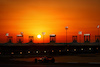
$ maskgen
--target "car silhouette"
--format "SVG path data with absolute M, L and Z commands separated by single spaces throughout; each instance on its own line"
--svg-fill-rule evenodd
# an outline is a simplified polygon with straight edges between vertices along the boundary
M 41 62 L 44 63 L 51 63 L 49 62 L 54 63 L 55 61 L 56 60 L 52 57 L 48 57 L 44 56 L 44 57 L 35 58 L 35 63 Z

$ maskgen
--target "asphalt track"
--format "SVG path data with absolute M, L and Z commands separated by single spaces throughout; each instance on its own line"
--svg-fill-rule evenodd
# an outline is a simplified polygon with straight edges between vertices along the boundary
M 34 57 L 30 58 L 15 58 L 11 59 L 7 58 L 0 58 L 0 67 L 100 67 L 100 54 L 83 54 L 85 55 L 81 54 L 83 55 L 78 55 L 74 56 L 76 55 L 72 56 L 56 56 L 54 57 L 56 62 L 54 63 L 34 63 L 33 58 L 34 60 Z
M 73 55 L 61 56 L 54 56 L 55 60 L 55 63 L 98 63 L 99 65 L 100 61 L 100 54 L 81 54 L 77 55 Z M 34 62 L 35 60 L 34 61 L 35 57 L 30 57 L 32 58 L 15 58 L 10 60 L 19 61 L 30 62 Z

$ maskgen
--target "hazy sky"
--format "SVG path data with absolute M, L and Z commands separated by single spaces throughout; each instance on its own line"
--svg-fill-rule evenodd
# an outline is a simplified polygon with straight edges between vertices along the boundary
M 2 42 L 6 41 L 5 33 L 11 33 L 9 34 L 15 38 L 17 37 L 15 36 L 21 32 L 24 32 L 24 38 L 25 42 L 28 42 L 28 37 L 29 35 L 33 35 L 35 39 L 34 43 L 35 42 L 42 42 L 42 38 L 38 40 L 36 36 L 39 34 L 42 35 L 42 32 L 46 32 L 45 38 L 45 42 L 49 42 L 49 34 L 56 34 L 57 36 L 57 42 L 65 42 L 66 31 L 65 30 L 65 26 L 68 26 L 69 28 L 67 32 L 68 38 L 68 42 L 71 42 L 72 35 L 78 35 L 78 31 L 83 31 L 83 35 L 85 33 L 90 33 L 92 37 L 91 38 L 93 42 L 94 40 L 94 35 L 98 35 L 97 34 L 98 31 L 96 27 L 99 23 L 100 25 L 100 0 L 0 0 L 0 42 Z M 14 41 L 15 42 L 16 38 Z

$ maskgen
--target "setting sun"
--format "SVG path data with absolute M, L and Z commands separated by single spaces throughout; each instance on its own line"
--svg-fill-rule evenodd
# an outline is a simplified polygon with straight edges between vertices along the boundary
M 7 41 L 7 36 L 6 38 L 5 34 L 8 33 L 10 34 L 8 35 L 13 37 L 13 43 L 14 43 L 18 42 L 16 40 L 17 37 L 15 36 L 17 35 L 21 32 L 24 32 L 23 35 L 24 40 L 23 43 L 27 43 L 29 40 L 28 36 L 34 36 L 34 43 L 37 43 L 39 39 L 40 41 L 38 42 L 43 42 L 42 32 L 46 32 L 45 39 L 45 43 L 48 43 L 50 38 L 50 36 L 49 35 L 53 33 L 54 34 L 56 34 L 56 42 L 59 43 L 66 43 L 66 32 L 65 27 L 68 26 L 67 35 L 68 40 L 67 40 L 69 43 L 72 42 L 72 36 L 79 36 L 78 33 L 80 31 L 82 31 L 82 42 L 84 42 L 84 34 L 86 33 L 90 33 L 92 34 L 91 39 L 92 39 L 91 42 L 95 42 L 95 35 L 98 35 L 98 29 L 95 27 L 100 24 L 100 0 L 0 0 L 0 43 L 6 43 Z
M 41 35 L 37 35 L 37 38 L 41 38 Z

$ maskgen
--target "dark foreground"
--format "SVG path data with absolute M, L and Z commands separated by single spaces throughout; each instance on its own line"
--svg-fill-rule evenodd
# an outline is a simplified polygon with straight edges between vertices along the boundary
M 34 57 L 30 58 L 9 58 L 5 57 L 4 59 L 4 57 L 0 58 L 0 67 L 100 67 L 100 59 L 99 61 L 100 57 L 99 58 L 100 55 L 92 54 L 86 54 L 84 55 L 70 56 L 62 56 L 54 57 L 56 61 L 60 61 L 61 62 L 49 63 L 33 63 L 35 62 L 30 60 L 35 58 Z M 81 58 L 80 60 L 78 59 Z M 85 58 L 85 62 L 84 60 Z M 12 60 L 13 59 L 15 60 Z M 61 63 L 62 62 L 64 63 Z
M 95 64 L 81 63 L 52 63 L 54 64 L 48 63 L 40 63 L 36 64 L 32 63 L 34 64 L 31 63 L 27 64 L 29 63 L 22 64 L 24 63 L 17 64 L 19 63 L 15 64 L 17 63 L 11 64 L 6 63 L 4 64 L 0 64 L 0 67 L 100 67 L 100 64 Z
M 100 67 L 100 46 L 0 46 L 0 67 Z M 44 55 L 54 56 L 56 62 L 54 63 L 36 63 L 32 62 L 33 60 L 35 55 L 36 56 L 41 56 Z M 35 52 L 38 51 L 38 53 Z M 46 53 L 44 52 L 45 50 L 46 52 Z M 30 51 L 29 53 L 27 52 Z M 80 54 L 82 55 L 77 55 Z M 78 62 L 80 63 L 75 63 Z M 24 56 L 24 60 L 23 58 Z M 13 59 L 15 60 L 12 60 Z M 31 60 L 32 58 L 32 61 Z

